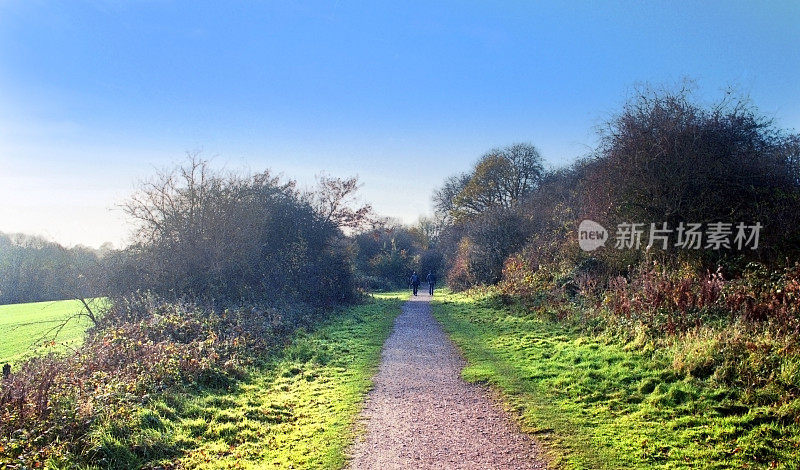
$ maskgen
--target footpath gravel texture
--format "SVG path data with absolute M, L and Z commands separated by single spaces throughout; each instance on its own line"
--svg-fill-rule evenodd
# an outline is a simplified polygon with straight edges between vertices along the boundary
M 374 389 L 369 393 L 362 415 L 366 428 L 366 435 L 350 449 L 350 469 L 545 469 L 543 452 L 530 437 L 520 432 L 516 426 L 493 401 L 488 388 L 464 382 L 460 376 L 464 361 L 431 313 L 429 295 L 420 293 L 406 304 L 395 322 L 394 329 L 384 345 L 379 371 L 374 378 Z

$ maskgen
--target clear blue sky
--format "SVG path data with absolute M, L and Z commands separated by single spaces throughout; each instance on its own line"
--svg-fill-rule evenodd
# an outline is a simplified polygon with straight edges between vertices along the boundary
M 430 213 L 430 193 L 448 175 L 465 170 L 487 149 L 520 141 L 537 144 L 550 166 L 562 165 L 586 153 L 595 143 L 594 127 L 618 110 L 636 83 L 673 84 L 688 76 L 696 81 L 700 98 L 712 100 L 733 84 L 782 127 L 800 131 L 800 2 L 550 2 L 335 2 L 21 1 L 0 0 L 0 230 L 43 234 L 66 244 L 82 243 L 96 246 L 108 239 L 119 246 L 128 230 L 115 206 L 131 192 L 137 180 L 180 160 L 185 151 L 200 150 L 219 167 L 259 169 L 270 168 L 308 185 L 319 172 L 342 176 L 359 174 L 364 184 L 362 195 L 382 213 L 412 224 L 420 214 Z

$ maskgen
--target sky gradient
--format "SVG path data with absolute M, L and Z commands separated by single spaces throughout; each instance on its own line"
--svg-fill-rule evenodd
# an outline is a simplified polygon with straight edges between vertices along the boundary
M 729 86 L 735 87 L 783 128 L 800 130 L 800 2 L 578 2 L 541 4 L 537 2 L 225 2 L 133 1 L 89 1 L 57 2 L 0 0 L 0 231 L 42 234 L 63 244 L 124 244 L 129 228 L 117 207 L 134 189 L 137 181 L 181 161 L 186 151 L 200 151 L 218 167 L 258 171 L 268 168 L 308 186 L 321 171 L 336 176 L 360 175 L 363 195 L 380 213 L 410 223 L 431 210 L 430 194 L 447 176 L 467 169 L 489 148 L 528 141 L 539 148 L 549 166 L 562 166 L 590 152 L 596 141 L 595 128 L 621 107 L 637 83 L 673 85 L 688 77 L 695 81 L 699 100 L 718 100 Z

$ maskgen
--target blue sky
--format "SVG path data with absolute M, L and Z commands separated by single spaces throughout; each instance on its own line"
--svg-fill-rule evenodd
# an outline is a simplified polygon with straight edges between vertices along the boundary
M 590 151 L 595 142 L 595 128 L 623 105 L 636 83 L 675 84 L 687 76 L 696 82 L 698 99 L 714 100 L 733 85 L 782 127 L 800 131 L 800 2 L 275 2 L 81 1 L 61 2 L 0 0 L 0 231 L 39 233 L 66 244 L 124 243 L 128 227 L 116 206 L 134 189 L 136 181 L 181 160 L 185 152 L 199 150 L 217 166 L 232 169 L 271 169 L 308 185 L 319 172 L 342 176 L 358 174 L 364 184 L 362 195 L 382 213 L 412 224 L 420 214 L 430 213 L 430 193 L 446 176 L 466 169 L 488 148 L 527 141 L 538 146 L 549 165 L 559 167 Z

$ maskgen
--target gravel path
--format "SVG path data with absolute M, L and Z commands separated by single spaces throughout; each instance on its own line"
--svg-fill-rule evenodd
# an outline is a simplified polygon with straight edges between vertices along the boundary
M 367 435 L 350 449 L 352 456 L 349 469 L 546 469 L 541 450 L 530 438 L 519 431 L 516 426 L 492 400 L 487 388 L 464 382 L 460 377 L 464 361 L 431 313 L 428 293 L 421 293 L 406 304 L 395 323 L 393 332 L 384 344 L 379 372 L 374 378 L 375 386 L 368 396 L 362 416 L 366 421 Z

